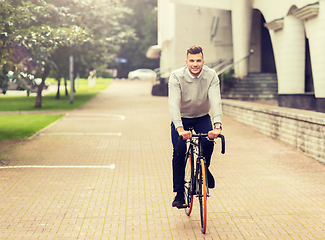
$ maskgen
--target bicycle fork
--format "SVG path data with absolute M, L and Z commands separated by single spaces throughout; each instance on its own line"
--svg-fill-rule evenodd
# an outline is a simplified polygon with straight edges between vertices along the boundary
M 195 179 L 194 189 L 192 191 L 192 195 L 196 195 L 194 196 L 201 198 L 203 197 L 202 192 L 200 194 L 200 183 L 203 182 L 203 179 L 198 179 L 201 177 L 203 177 L 201 173 L 199 177 L 199 173 L 202 171 L 198 171 L 196 170 L 195 173 L 194 179 Z M 204 163 L 204 165 L 206 176 L 205 174 L 206 181 L 206 185 L 207 197 L 210 197 L 208 185 L 207 171 L 206 162 L 204 157 L 200 158 L 203 159 Z M 197 159 L 196 166 L 196 168 L 197 169 L 201 168 L 201 163 L 200 159 Z

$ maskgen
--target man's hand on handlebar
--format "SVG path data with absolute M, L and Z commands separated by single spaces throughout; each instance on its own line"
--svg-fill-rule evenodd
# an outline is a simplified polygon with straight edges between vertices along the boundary
M 192 132 L 190 131 L 183 130 L 185 129 L 183 127 L 179 127 L 176 129 L 180 137 L 181 136 L 182 136 L 184 140 L 191 139 L 192 137 Z
M 192 132 L 190 131 L 185 131 L 183 127 L 179 127 L 176 129 L 180 137 L 181 135 L 183 139 L 184 140 L 191 139 L 192 137 Z M 208 137 L 211 139 L 215 139 L 217 138 L 220 133 L 221 135 L 221 129 L 214 129 L 208 132 Z
M 221 134 L 221 129 L 216 129 L 216 128 L 208 132 L 208 136 L 210 139 L 214 139 L 218 137 L 219 134 Z

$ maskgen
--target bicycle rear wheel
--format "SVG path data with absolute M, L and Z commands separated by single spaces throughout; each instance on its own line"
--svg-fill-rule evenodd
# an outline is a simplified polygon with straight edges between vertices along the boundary
M 194 166 L 193 155 L 191 151 L 189 151 L 186 157 L 185 162 L 185 175 L 184 179 L 185 199 L 185 204 L 188 206 L 185 208 L 185 212 L 188 217 L 191 213 L 193 205 L 193 193 L 192 195 L 193 184 Z
M 200 163 L 199 182 L 199 199 L 200 209 L 201 225 L 201 229 L 202 233 L 205 233 L 206 232 L 207 214 L 207 192 L 206 175 L 204 159 L 200 159 Z

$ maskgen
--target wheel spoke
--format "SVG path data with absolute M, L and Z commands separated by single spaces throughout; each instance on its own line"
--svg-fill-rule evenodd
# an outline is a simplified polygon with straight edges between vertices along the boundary
M 206 231 L 207 213 L 207 194 L 206 175 L 205 168 L 204 159 L 200 159 L 200 167 L 199 192 L 200 211 L 201 219 L 201 229 L 202 233 L 205 233 Z
M 185 177 L 184 181 L 185 199 L 185 203 L 187 206 L 185 209 L 185 213 L 189 216 L 191 213 L 193 205 L 192 185 L 192 177 L 194 172 L 192 155 L 189 153 L 186 158 L 185 167 Z

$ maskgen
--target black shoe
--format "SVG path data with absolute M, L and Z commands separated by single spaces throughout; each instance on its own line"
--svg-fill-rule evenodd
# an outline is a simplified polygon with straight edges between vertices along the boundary
M 209 170 L 210 169 L 207 169 L 207 173 L 208 183 L 208 188 L 212 188 L 211 189 L 215 187 L 215 182 L 214 178 Z
M 174 201 L 172 203 L 172 207 L 180 207 L 184 205 L 185 203 L 184 193 L 182 192 L 177 192 L 177 196 L 176 194 Z

